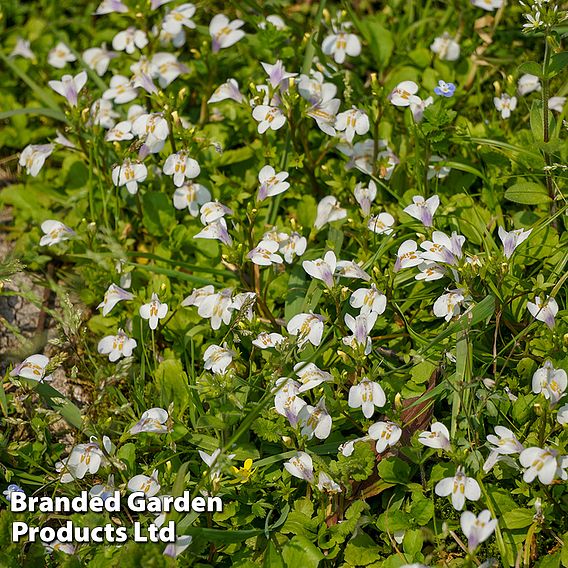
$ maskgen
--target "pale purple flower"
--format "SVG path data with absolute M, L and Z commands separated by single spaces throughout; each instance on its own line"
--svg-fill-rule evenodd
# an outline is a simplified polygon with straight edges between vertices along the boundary
M 503 244 L 504 250 L 504 256 L 508 259 L 511 257 L 516 248 L 530 236 L 532 229 L 526 231 L 523 229 L 518 229 L 507 232 L 503 227 L 499 226 L 498 231 L 499 237 Z
M 549 297 L 542 299 L 538 296 L 536 296 L 533 302 L 527 302 L 527 309 L 536 320 L 544 322 L 551 329 L 553 329 L 555 324 L 555 317 L 558 313 L 559 307 L 556 301 L 553 297 Z
M 436 194 L 426 200 L 421 196 L 413 196 L 413 203 L 402 210 L 414 218 L 418 220 L 426 227 L 431 227 L 433 223 L 433 217 L 440 203 L 440 198 Z

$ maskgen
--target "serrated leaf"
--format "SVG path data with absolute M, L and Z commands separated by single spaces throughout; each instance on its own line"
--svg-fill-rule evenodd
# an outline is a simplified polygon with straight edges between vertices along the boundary
M 516 203 L 531 205 L 548 204 L 551 200 L 545 187 L 538 183 L 525 181 L 523 182 L 519 182 L 508 188 L 505 193 L 505 198 Z

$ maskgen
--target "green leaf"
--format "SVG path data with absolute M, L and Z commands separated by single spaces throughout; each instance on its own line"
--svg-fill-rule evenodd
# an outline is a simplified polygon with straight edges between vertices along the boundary
M 379 69 L 385 69 L 387 66 L 393 52 L 394 45 L 394 41 L 392 33 L 382 25 L 377 17 L 368 17 L 360 23 L 360 31 L 364 36 L 369 45 L 369 49 L 372 54 L 376 64 Z
M 238 530 L 217 529 L 201 527 L 192 527 L 192 526 L 180 528 L 178 523 L 177 528 L 180 533 L 184 535 L 189 535 L 201 538 L 209 542 L 226 544 L 233 543 L 241 543 L 248 539 L 259 535 L 263 533 L 261 529 Z
M 417 529 L 406 530 L 404 537 L 403 544 L 404 552 L 408 555 L 414 560 L 421 551 L 423 546 L 424 538 L 421 530 Z
M 551 200 L 545 187 L 538 183 L 525 181 L 523 182 L 518 182 L 507 189 L 505 193 L 505 198 L 516 203 L 531 205 L 536 205 L 549 203 Z
M 568 51 L 564 51 L 559 53 L 552 56 L 548 68 L 548 74 L 550 78 L 560 73 L 568 64 Z
M 181 416 L 188 404 L 190 399 L 189 383 L 187 375 L 184 371 L 181 361 L 177 359 L 169 359 L 162 362 L 156 370 L 155 376 L 156 386 L 160 394 L 161 406 L 166 409 L 169 404 L 173 402 L 176 413 Z
M 376 561 L 379 556 L 380 550 L 371 537 L 365 533 L 361 533 L 349 542 L 345 550 L 344 556 L 345 560 L 349 565 L 358 566 L 366 566 Z
M 323 553 L 309 540 L 305 537 L 301 536 L 296 536 L 286 544 L 282 549 L 282 557 L 287 568 L 317 568 L 324 557 Z
M 53 410 L 57 412 L 71 425 L 79 430 L 83 430 L 83 422 L 80 409 L 56 389 L 45 383 L 38 383 L 35 387 L 36 391 L 42 398 Z M 94 434 L 89 430 L 85 430 L 85 434 L 90 435 Z
M 521 64 L 517 69 L 519 75 L 525 74 L 529 74 L 534 75 L 542 79 L 542 65 L 534 61 L 528 61 Z
M 280 554 L 277 550 L 273 542 L 269 542 L 264 554 L 263 561 L 263 568 L 285 568 L 284 562 Z
M 46 116 L 62 121 L 67 122 L 65 115 L 61 111 L 52 108 L 40 107 L 28 107 L 26 108 L 21 108 L 3 112 L 0 113 L 0 120 L 4 120 L 10 118 L 14 116 L 27 115 L 41 115 Z
M 410 466 L 405 462 L 399 458 L 395 457 L 384 459 L 378 464 L 378 472 L 380 477 L 385 481 L 393 483 L 404 484 L 408 482 L 410 474 Z
M 175 213 L 171 201 L 166 194 L 157 192 L 150 192 L 143 195 L 144 226 L 150 233 L 156 236 L 164 236 L 175 224 Z
M 503 514 L 500 524 L 502 529 L 507 529 L 511 530 L 516 529 L 521 529 L 529 526 L 533 523 L 534 517 L 534 511 L 522 508 L 517 508 Z

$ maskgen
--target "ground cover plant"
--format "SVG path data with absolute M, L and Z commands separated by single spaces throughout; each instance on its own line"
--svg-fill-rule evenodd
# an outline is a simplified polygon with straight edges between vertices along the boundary
M 562 46 L 568 27 L 563 2 L 488 0 L 346 2 L 119 0 L 6 2 L 0 8 L 2 79 L 0 114 L 2 237 L 0 328 L 2 352 L 0 566 L 234 567 L 568 566 L 568 395 L 566 136 L 567 55 Z M 14 495 L 75 497 L 83 491 L 104 498 L 141 491 L 149 498 L 181 495 L 221 497 L 222 512 L 92 512 L 71 514 L 9 511 Z M 13 522 L 57 529 L 69 521 L 85 531 L 106 525 L 125 531 L 127 542 L 30 539 L 12 543 Z M 165 526 L 175 520 L 174 544 L 133 542 L 133 524 Z M 17 316 L 31 306 L 39 321 L 28 329 Z

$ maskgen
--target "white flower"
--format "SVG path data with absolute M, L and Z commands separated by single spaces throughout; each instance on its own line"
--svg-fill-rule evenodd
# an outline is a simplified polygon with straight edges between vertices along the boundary
M 271 197 L 282 193 L 290 187 L 289 183 L 285 181 L 289 176 L 288 172 L 283 171 L 276 174 L 275 169 L 268 165 L 261 169 L 258 175 L 258 179 L 260 184 L 256 200 L 261 201 L 268 197 Z
M 254 264 L 261 266 L 270 266 L 273 264 L 279 264 L 283 263 L 282 257 L 277 252 L 279 249 L 279 243 L 271 240 L 261 240 L 257 246 L 246 255 Z
M 305 392 L 320 385 L 322 383 L 334 380 L 331 374 L 321 370 L 314 363 L 309 363 L 299 362 L 294 366 L 294 370 L 299 378 L 301 385 L 298 392 Z
M 245 32 L 239 29 L 245 24 L 242 20 L 238 19 L 231 21 L 223 14 L 217 14 L 212 19 L 209 25 L 209 32 L 212 39 L 212 50 L 214 54 L 221 49 L 232 46 L 245 36 Z
M 19 56 L 32 60 L 36 59 L 35 55 L 30 47 L 30 41 L 22 38 L 18 37 L 16 41 L 16 44 L 13 49 L 9 56 L 11 58 Z
M 519 95 L 523 96 L 535 91 L 540 91 L 542 87 L 541 86 L 539 78 L 537 76 L 529 74 L 524 74 L 519 78 L 517 86 L 517 91 Z
M 187 151 L 181 151 L 170 155 L 166 160 L 163 167 L 163 172 L 167 175 L 173 176 L 173 182 L 176 187 L 181 187 L 184 183 L 185 179 L 191 179 L 197 177 L 200 172 L 200 167 L 197 161 L 189 157 Z
M 394 266 L 394 270 L 395 272 L 401 269 L 417 266 L 422 263 L 421 253 L 417 252 L 418 244 L 414 241 L 409 239 L 403 242 L 399 247 L 397 254 L 397 259 Z
M 212 196 L 208 189 L 203 185 L 190 181 L 175 190 L 173 197 L 173 203 L 175 208 L 179 210 L 187 208 L 193 217 L 198 217 L 200 206 L 211 201 Z
M 103 44 L 102 48 L 95 47 L 87 49 L 83 52 L 82 57 L 87 66 L 95 71 L 99 76 L 103 76 L 107 70 L 110 62 L 117 54 L 106 49 Z
M 517 102 L 517 98 L 515 96 L 511 97 L 507 94 L 504 94 L 500 97 L 494 97 L 494 104 L 496 109 L 501 112 L 502 119 L 508 119 L 510 116 L 512 111 L 516 109 Z
M 478 483 L 475 479 L 466 476 L 461 466 L 459 466 L 454 477 L 445 478 L 438 482 L 435 487 L 435 493 L 439 496 L 445 497 L 451 495 L 452 504 L 454 508 L 459 511 L 463 509 L 466 499 L 476 501 L 481 497 L 481 490 Z
M 371 284 L 371 288 L 361 288 L 352 293 L 349 303 L 353 307 L 361 310 L 360 314 L 367 314 L 373 312 L 379 315 L 385 312 L 386 306 L 386 296 L 378 290 L 375 284 Z
M 285 339 L 281 334 L 277 333 L 273 333 L 261 332 L 253 342 L 251 343 L 261 349 L 272 348 L 277 346 L 285 340 Z
M 536 296 L 533 302 L 527 302 L 527 309 L 536 320 L 544 322 L 551 329 L 553 329 L 555 324 L 555 316 L 557 315 L 559 308 L 557 302 L 553 297 L 549 297 L 543 300 L 538 296 Z
M 185 3 L 175 8 L 166 15 L 162 23 L 162 29 L 172 35 L 177 35 L 185 27 L 193 30 L 196 26 L 195 24 L 191 19 L 195 13 L 196 9 L 194 5 L 190 3 Z
M 185 535 L 177 537 L 174 543 L 169 543 L 164 550 L 163 553 L 164 556 L 168 556 L 172 558 L 175 558 L 185 551 L 191 544 L 194 538 L 190 535 Z
M 26 173 L 34 177 L 38 175 L 45 162 L 46 158 L 50 156 L 55 147 L 51 144 L 45 144 L 41 145 L 29 145 L 24 148 L 19 157 L 19 165 L 26 168 Z
M 300 411 L 307 404 L 298 396 L 301 385 L 295 380 L 285 377 L 281 377 L 276 381 L 275 406 L 276 412 L 288 419 L 292 427 L 295 427 L 298 421 Z
M 224 374 L 231 363 L 236 353 L 227 347 L 226 342 L 223 346 L 215 345 L 210 345 L 204 353 L 204 368 L 211 371 L 216 374 Z
M 418 265 L 419 273 L 414 276 L 416 280 L 432 281 L 440 279 L 444 277 L 446 272 L 445 268 L 431 261 L 424 261 L 422 264 Z
M 297 85 L 298 91 L 302 97 L 313 105 L 315 105 L 324 101 L 328 101 L 333 99 L 337 91 L 336 85 L 332 83 L 324 83 L 323 74 L 316 70 L 316 72 L 312 72 L 310 76 L 303 74 L 299 76 Z
M 253 109 L 252 116 L 258 123 L 258 131 L 261 135 L 269 129 L 277 130 L 283 126 L 286 121 L 286 118 L 284 114 L 278 107 L 267 105 L 258 105 Z
M 448 32 L 444 32 L 441 37 L 436 37 L 430 47 L 431 51 L 438 55 L 441 60 L 456 61 L 460 56 L 460 45 L 452 38 Z
M 227 81 L 218 87 L 207 101 L 209 103 L 214 103 L 229 99 L 233 100 L 239 103 L 243 102 L 243 97 L 239 90 L 238 82 L 233 78 L 229 78 Z
M 302 256 L 306 250 L 307 244 L 307 239 L 296 232 L 292 232 L 287 239 L 280 242 L 279 252 L 283 253 L 284 259 L 287 263 L 292 263 L 294 256 Z
M 200 209 L 200 219 L 203 224 L 208 224 L 221 219 L 226 215 L 230 215 L 233 214 L 233 210 L 223 204 L 216 201 L 210 201 L 205 203 L 204 203 Z
M 155 330 L 159 320 L 165 318 L 168 311 L 168 305 L 164 303 L 161 303 L 156 293 L 152 293 L 151 300 L 150 302 L 141 306 L 138 312 L 143 319 L 149 320 L 149 325 L 150 329 Z
M 489 510 L 485 509 L 477 516 L 473 513 L 469 511 L 464 511 L 461 516 L 460 523 L 462 530 L 468 541 L 468 548 L 471 553 L 477 548 L 477 546 L 489 538 L 493 533 L 497 525 L 497 520 L 492 518 Z
M 73 237 L 76 233 L 70 228 L 61 222 L 54 220 L 45 220 L 41 226 L 41 230 L 45 233 L 41 238 L 39 242 L 40 246 L 51 246 L 69 239 Z
M 130 102 L 137 97 L 137 89 L 133 87 L 131 80 L 122 75 L 114 75 L 110 81 L 110 88 L 103 92 L 103 100 L 113 100 L 117 104 L 122 104 Z
M 61 482 L 66 483 L 70 482 L 74 479 L 82 479 L 88 473 L 93 474 L 97 473 L 100 467 L 106 465 L 107 461 L 103 452 L 95 437 L 91 437 L 90 442 L 86 444 L 80 444 L 74 447 L 67 458 L 56 464 L 56 471 L 65 471 L 61 477 Z M 112 445 L 110 440 L 107 436 L 103 436 L 103 446 L 109 454 L 112 450 Z
M 423 117 L 424 111 L 428 106 L 432 105 L 434 101 L 432 96 L 431 96 L 423 100 L 418 97 L 413 98 L 409 104 L 414 119 L 417 123 L 421 121 Z
M 324 472 L 320 471 L 319 473 L 318 482 L 317 486 L 320 491 L 324 491 L 330 493 L 338 493 L 342 491 L 340 485 L 337 483 L 329 476 Z
M 441 157 L 436 155 L 430 157 L 428 168 L 427 179 L 430 180 L 434 178 L 442 179 L 448 176 L 452 169 L 444 164 L 446 158 Z
M 274 65 L 263 62 L 260 63 L 268 76 L 270 85 L 274 89 L 279 89 L 282 91 L 286 91 L 289 86 L 289 79 L 297 76 L 297 73 L 286 72 L 286 71 L 281 60 L 277 60 Z
M 155 153 L 160 152 L 165 144 L 165 141 L 169 133 L 168 123 L 163 117 L 161 113 L 157 113 L 147 114 L 145 113 L 136 118 L 132 124 L 132 133 L 144 140 L 144 145 L 149 153 Z
M 317 229 L 321 229 L 325 224 L 345 218 L 347 215 L 347 211 L 339 206 L 337 199 L 333 196 L 326 196 L 318 203 L 316 219 L 313 226 Z
M 40 382 L 51 379 L 51 376 L 44 377 L 46 368 L 49 362 L 49 358 L 46 356 L 41 354 L 37 354 L 28 357 L 14 368 L 10 373 L 10 376 L 17 376 L 33 380 Z
M 66 63 L 76 61 L 76 57 L 71 51 L 67 45 L 60 41 L 54 48 L 49 51 L 48 56 L 48 63 L 52 66 L 61 69 L 66 66 Z
M 253 310 L 257 297 L 256 292 L 245 292 L 243 293 L 239 293 L 234 296 L 231 303 L 228 308 L 229 310 L 238 312 L 242 318 L 246 318 L 248 321 L 252 321 L 253 317 Z
M 173 54 L 165 52 L 159 52 L 152 57 L 151 66 L 154 71 L 153 76 L 159 78 L 159 84 L 161 88 L 165 88 L 173 82 L 180 75 L 189 71 L 188 67 L 184 64 L 178 61 L 177 57 Z
M 532 379 L 532 391 L 536 394 L 542 393 L 545 398 L 551 402 L 551 405 L 555 405 L 564 394 L 568 383 L 568 377 L 566 372 L 562 369 L 555 369 L 551 362 L 547 360 L 542 367 L 535 372 Z
M 120 187 L 125 185 L 128 192 L 133 195 L 138 192 L 138 183 L 144 181 L 147 176 L 147 169 L 144 164 L 132 162 L 127 158 L 122 164 L 114 167 L 112 171 L 112 179 L 114 184 Z
M 561 407 L 558 410 L 556 417 L 559 424 L 563 425 L 568 424 L 568 404 L 566 404 Z
M 369 119 L 367 115 L 364 111 L 360 110 L 353 106 L 350 110 L 337 114 L 335 125 L 335 129 L 341 132 L 345 132 L 345 139 L 351 144 L 355 134 L 362 135 L 366 134 L 369 130 Z
M 432 227 L 433 221 L 433 217 L 440 203 L 440 199 L 436 194 L 426 200 L 421 196 L 413 196 L 413 203 L 402 210 L 412 217 L 418 220 L 426 227 Z
M 362 313 L 355 317 L 349 314 L 345 314 L 345 323 L 353 335 L 342 338 L 343 343 L 350 346 L 351 348 L 356 349 L 360 346 L 364 348 L 364 354 L 366 355 L 370 354 L 372 347 L 372 341 L 369 335 L 377 319 L 377 312 L 371 312 L 364 314 Z
M 450 433 L 444 424 L 440 422 L 436 422 L 431 425 L 430 431 L 424 431 L 419 434 L 418 441 L 428 447 L 438 449 L 450 450 L 451 447 L 450 442 Z
M 206 465 L 210 468 L 209 475 L 213 482 L 218 482 L 221 477 L 221 472 L 223 464 L 221 458 L 221 449 L 215 449 L 210 456 L 205 452 L 201 450 L 198 450 L 199 455 Z M 225 459 L 232 460 L 235 456 L 235 454 L 228 454 Z
M 102 0 L 96 11 L 95 10 L 94 15 L 102 15 L 111 13 L 115 12 L 120 13 L 124 13 L 128 12 L 128 7 L 123 4 L 121 0 Z
M 565 470 L 568 466 L 568 456 L 562 456 L 557 451 L 547 448 L 543 449 L 536 447 L 531 447 L 522 451 L 519 457 L 520 464 L 526 469 L 523 475 L 523 480 L 529 484 L 537 477 L 542 484 L 549 485 L 557 478 L 561 480 L 567 480 L 568 476 Z
M 207 225 L 192 238 L 197 239 L 215 239 L 221 241 L 224 245 L 230 246 L 233 244 L 233 240 L 227 229 L 227 223 L 223 217 Z
M 157 433 L 159 434 L 168 432 L 169 430 L 166 424 L 169 417 L 168 412 L 161 408 L 157 407 L 146 410 L 142 415 L 140 419 L 130 430 L 130 434 L 137 434 L 141 432 Z
M 154 470 L 151 476 L 141 475 L 137 475 L 130 479 L 127 485 L 128 490 L 132 492 L 143 492 L 146 497 L 154 497 L 159 491 L 161 486 L 158 481 L 158 470 Z
M 130 357 L 134 348 L 136 348 L 137 344 L 136 340 L 128 337 L 122 329 L 118 329 L 117 335 L 109 335 L 100 340 L 98 344 L 98 353 L 110 356 L 109 357 L 109 361 L 114 362 L 118 360 L 121 356 L 126 357 Z
M 181 302 L 181 306 L 187 307 L 192 306 L 198 307 L 202 304 L 204 300 L 210 296 L 215 294 L 214 288 L 212 285 L 208 285 L 198 289 L 193 289 L 192 293 L 188 296 Z
M 461 303 L 465 300 L 462 289 L 455 289 L 449 291 L 438 298 L 434 303 L 433 310 L 436 317 L 444 317 L 446 321 L 450 321 L 455 316 L 459 315 Z
M 399 440 L 402 434 L 402 430 L 399 426 L 392 422 L 387 422 L 379 421 L 369 427 L 368 434 L 372 439 L 377 441 L 376 446 L 376 451 L 380 453 L 384 452 L 387 448 L 395 445 Z
M 67 74 L 62 77 L 61 81 L 49 81 L 48 84 L 55 92 L 66 98 L 66 99 L 72 107 L 77 106 L 78 94 L 87 82 L 87 73 L 83 71 L 73 77 L 73 76 Z
M 335 136 L 336 132 L 334 127 L 336 120 L 336 115 L 340 105 L 340 100 L 336 98 L 329 100 L 324 100 L 315 104 L 308 110 L 306 114 L 315 120 L 319 128 L 324 132 L 330 136 Z
M 353 261 L 337 261 L 336 274 L 340 277 L 357 279 L 361 279 L 365 281 L 370 281 L 371 278 L 369 274 L 362 269 L 361 266 Z
M 300 451 L 288 461 L 284 463 L 284 467 L 291 475 L 309 482 L 312 483 L 314 480 L 313 461 L 309 454 Z
M 418 85 L 412 81 L 403 81 L 394 88 L 390 95 L 390 101 L 393 105 L 401 107 L 406 107 L 412 104 L 421 104 L 421 98 L 415 95 L 418 91 Z
M 291 318 L 287 326 L 287 330 L 290 335 L 298 336 L 298 347 L 301 347 L 308 342 L 317 347 L 321 343 L 324 327 L 324 317 L 318 314 L 308 313 L 300 313 Z
M 133 54 L 136 48 L 143 49 L 148 43 L 148 39 L 146 33 L 133 27 L 130 27 L 125 30 L 120 32 L 113 37 L 112 44 L 114 50 L 121 51 L 125 51 L 129 54 Z
M 518 440 L 511 430 L 502 426 L 495 426 L 495 433 L 498 435 L 487 435 L 487 441 L 493 446 L 489 455 L 483 466 L 483 470 L 486 472 L 490 471 L 495 464 L 502 459 L 501 455 L 510 455 L 519 453 L 523 451 L 524 447 Z
M 370 215 L 371 205 L 375 199 L 377 194 L 377 190 L 374 181 L 370 180 L 368 187 L 366 187 L 361 183 L 357 184 L 354 189 L 354 193 L 355 199 L 361 208 L 363 215 L 366 217 Z
M 322 397 L 315 408 L 307 404 L 303 406 L 298 415 L 298 421 L 302 427 L 301 434 L 311 440 L 314 436 L 321 440 L 325 440 L 330 435 L 332 424 L 332 419 L 326 409 L 324 397 Z
M 198 315 L 211 320 L 210 323 L 212 330 L 220 329 L 221 323 L 229 324 L 232 317 L 232 312 L 230 309 L 232 302 L 232 291 L 229 287 L 214 294 L 209 294 L 199 301 L 199 303 L 195 303 L 198 307 Z
M 348 399 L 349 408 L 361 408 L 364 416 L 368 419 L 372 417 L 375 407 L 380 408 L 386 404 L 386 396 L 381 386 L 376 382 L 369 381 L 365 376 L 358 385 L 354 385 L 350 387 Z
M 340 31 L 326 37 L 323 41 L 322 46 L 323 53 L 327 55 L 332 55 L 336 63 L 343 64 L 347 55 L 354 57 L 358 56 L 361 51 L 361 44 L 359 38 L 354 34 L 347 33 L 344 31 Z
M 102 316 L 107 316 L 117 303 L 123 300 L 131 300 L 135 297 L 131 293 L 119 287 L 114 284 L 111 284 L 105 293 L 103 300 L 97 307 L 97 309 L 102 308 Z
M 395 221 L 394 217 L 390 214 L 386 212 L 383 212 L 379 214 L 371 217 L 370 216 L 367 226 L 371 231 L 377 234 L 385 234 L 390 235 L 393 231 L 392 226 L 394 225 Z
M 567 98 L 568 97 L 562 96 L 558 96 L 554 97 L 551 97 L 548 102 L 549 104 L 549 109 L 561 113 L 566 102 Z
M 530 236 L 532 229 L 526 231 L 522 229 L 518 229 L 507 232 L 503 227 L 499 226 L 498 231 L 499 237 L 503 244 L 504 250 L 504 256 L 508 259 L 511 257 L 516 248 Z
M 367 442 L 373 439 L 369 436 L 362 436 L 364 437 L 357 438 L 344 443 L 339 446 L 338 450 L 343 456 L 348 457 L 352 455 L 354 451 L 356 442 Z
M 333 275 L 337 265 L 337 260 L 334 251 L 327 251 L 323 259 L 317 259 L 313 261 L 303 261 L 302 265 L 306 273 L 315 279 L 323 281 L 328 288 L 332 288 L 334 285 Z
M 266 29 L 266 23 L 269 23 L 277 29 L 282 30 L 286 28 L 285 22 L 280 16 L 276 15 L 268 15 L 266 18 L 266 22 L 261 22 L 257 25 L 261 29 Z
M 426 261 L 442 263 L 453 265 L 457 264 L 462 255 L 462 248 L 466 238 L 453 232 L 450 238 L 444 233 L 440 231 L 434 231 L 432 234 L 432 241 L 424 240 L 420 246 L 426 251 L 421 254 L 421 258 Z
M 493 11 L 500 8 L 503 4 L 503 0 L 471 0 L 472 4 L 487 11 Z

